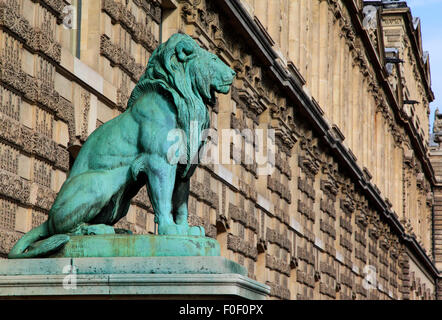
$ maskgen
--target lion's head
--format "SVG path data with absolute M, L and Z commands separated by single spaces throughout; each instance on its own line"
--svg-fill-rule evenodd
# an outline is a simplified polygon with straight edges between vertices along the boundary
M 224 93 L 228 92 L 236 73 L 224 63 L 215 55 L 203 49 L 188 35 L 178 33 L 171 36 L 166 42 L 161 44 L 151 55 L 145 72 L 141 77 L 131 94 L 128 104 L 129 109 L 140 96 L 151 90 L 159 90 L 171 96 L 176 107 L 178 124 L 186 133 L 189 139 L 190 121 L 198 121 L 200 132 L 209 126 L 209 115 L 205 105 L 215 103 L 215 92 Z
M 192 87 L 195 94 L 199 94 L 205 103 L 212 105 L 215 103 L 215 92 L 224 93 L 224 94 L 228 93 L 234 77 L 236 73 L 226 65 L 215 55 L 199 47 L 192 38 L 190 41 L 181 41 L 176 47 L 179 52 L 178 59 L 182 59 L 187 60 L 187 67 L 192 83 Z
M 155 50 L 150 58 L 145 72 L 142 76 L 134 89 L 128 102 L 128 108 L 132 105 L 140 95 L 146 92 L 146 89 L 151 89 L 159 86 L 172 94 L 177 105 L 183 103 L 178 99 L 190 100 L 200 100 L 206 104 L 213 104 L 215 100 L 214 92 L 227 93 L 236 73 L 231 69 L 215 55 L 203 49 L 189 36 L 185 34 L 178 33 L 171 36 L 166 42 L 162 44 Z M 174 97 L 177 93 L 180 97 Z

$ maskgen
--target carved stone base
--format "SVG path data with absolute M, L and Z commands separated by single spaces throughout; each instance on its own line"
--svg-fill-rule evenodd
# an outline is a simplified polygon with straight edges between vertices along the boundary
M 221 257 L 118 257 L 116 258 L 57 258 L 6 260 L 0 260 L 0 299 L 11 298 L 41 298 L 50 299 L 93 298 L 102 299 L 110 296 L 114 299 L 134 297 L 148 299 L 168 298 L 179 299 L 211 299 L 215 298 L 228 299 L 243 298 L 257 300 L 266 298 L 270 291 L 269 287 L 251 279 L 246 276 L 247 272 L 243 266 Z
M 206 237 L 190 236 L 150 235 L 138 235 L 114 234 L 111 235 L 72 236 L 68 243 L 58 252 L 52 256 L 57 258 L 68 257 L 76 258 L 81 257 L 138 257 L 173 256 L 220 256 L 220 247 L 218 242 L 214 239 Z

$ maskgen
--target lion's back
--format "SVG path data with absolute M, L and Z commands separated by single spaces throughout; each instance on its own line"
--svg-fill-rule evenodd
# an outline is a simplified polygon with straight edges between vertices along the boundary
M 120 160 L 129 155 L 124 153 L 128 151 L 133 155 L 137 154 L 135 148 L 121 147 L 132 142 L 124 138 L 129 134 L 128 130 L 131 131 L 137 130 L 133 126 L 121 124 L 127 116 L 123 113 L 117 117 L 109 120 L 92 132 L 80 150 L 80 151 L 69 174 L 69 178 L 73 177 L 90 170 L 101 169 L 106 169 L 106 167 L 113 167 Z M 117 150 L 119 149 L 127 149 L 125 150 Z M 135 132 L 132 136 L 136 135 Z

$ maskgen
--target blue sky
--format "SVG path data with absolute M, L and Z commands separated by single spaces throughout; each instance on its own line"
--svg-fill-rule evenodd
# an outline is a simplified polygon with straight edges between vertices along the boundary
M 432 89 L 435 95 L 435 100 L 431 105 L 431 116 L 430 114 L 431 131 L 434 117 L 434 112 L 437 106 L 441 112 L 442 110 L 442 0 L 408 0 L 407 3 L 411 10 L 413 17 L 419 17 L 421 20 L 423 44 L 423 51 L 430 51 L 430 61 L 432 84 Z

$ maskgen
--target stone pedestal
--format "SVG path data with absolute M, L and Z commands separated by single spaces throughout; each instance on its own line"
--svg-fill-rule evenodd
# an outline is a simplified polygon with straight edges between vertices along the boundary
M 50 257 L 66 257 L 76 258 L 81 257 L 136 257 L 181 256 L 220 256 L 220 247 L 218 242 L 214 239 L 208 237 L 171 235 L 141 235 L 113 234 L 111 235 L 71 236 L 69 242 L 58 252 Z
M 105 299 L 109 298 L 180 299 L 250 299 L 257 300 L 266 298 L 270 291 L 269 287 L 247 277 L 247 271 L 243 266 L 219 256 L 206 257 L 202 256 L 186 256 L 182 257 L 127 257 L 75 258 L 53 258 L 10 260 L 0 260 L 0 298 L 53 298 L 57 299 L 88 298 Z

